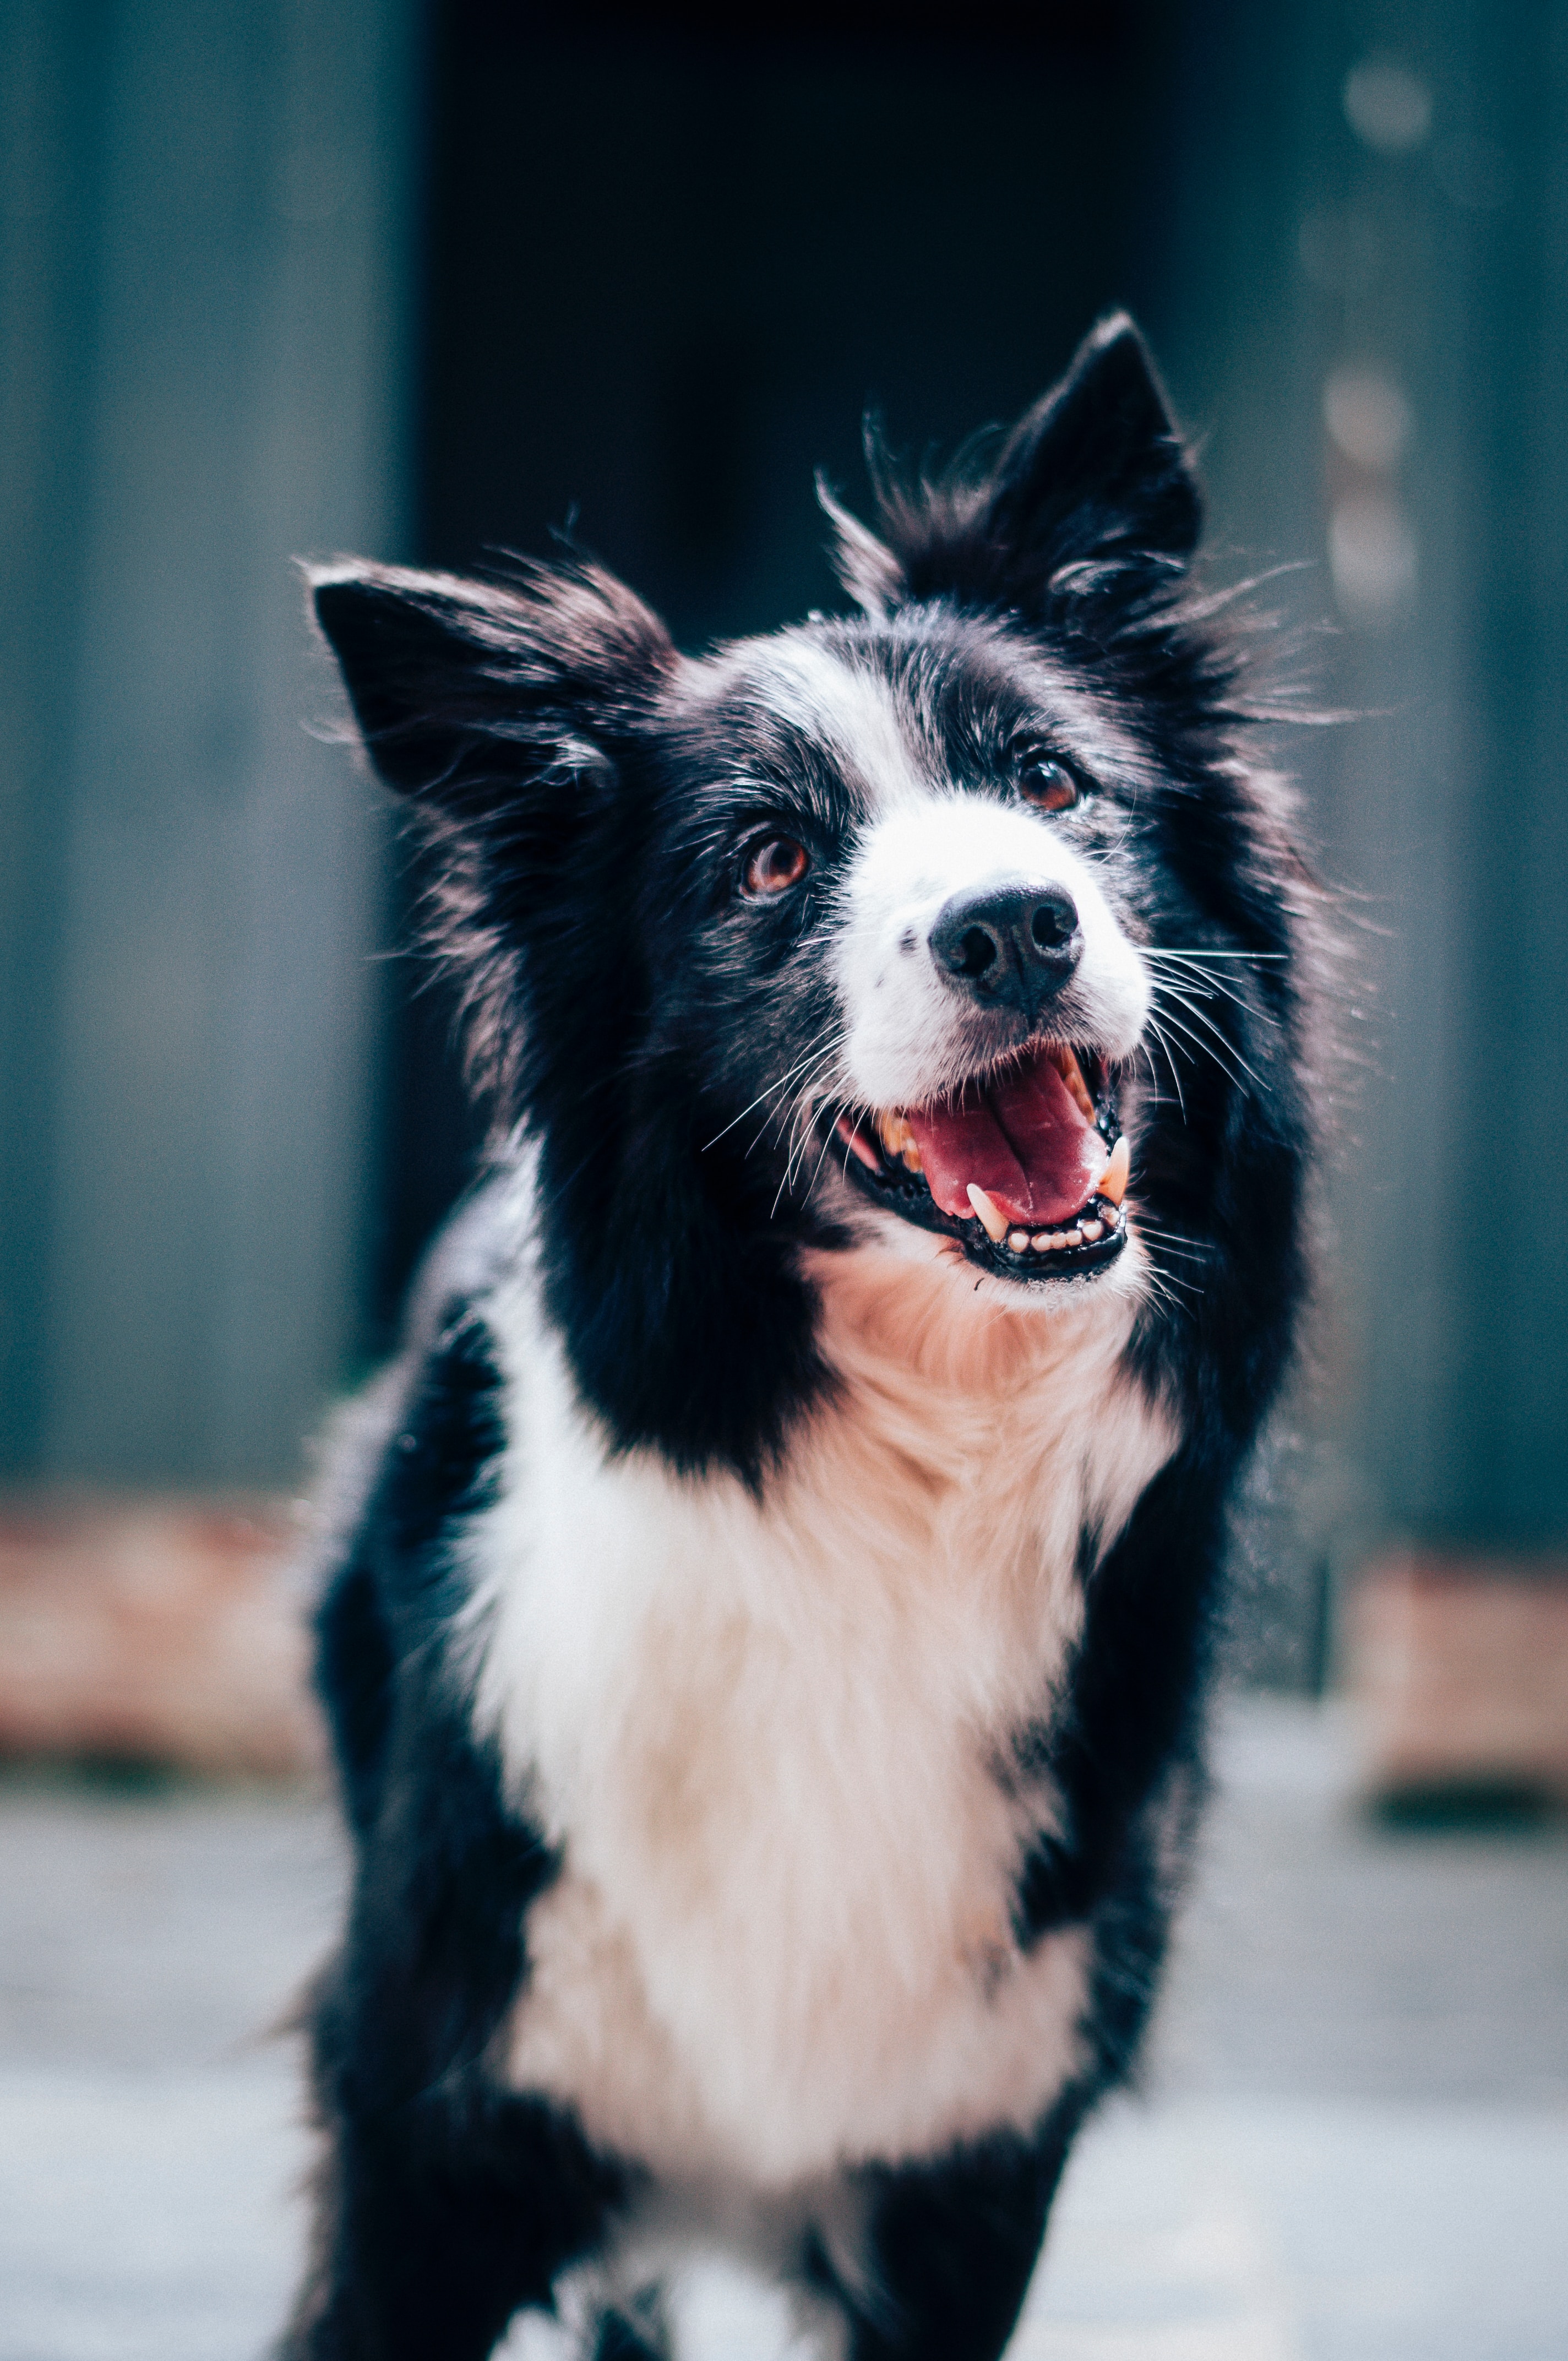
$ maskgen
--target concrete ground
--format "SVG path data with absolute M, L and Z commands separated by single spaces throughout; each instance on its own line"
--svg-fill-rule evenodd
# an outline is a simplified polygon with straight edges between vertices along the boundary
M 1568 1830 L 1379 1832 L 1352 1808 L 1343 1728 L 1331 1713 L 1255 1698 L 1228 1711 L 1218 1749 L 1222 1784 L 1142 2095 L 1108 2110 L 1077 2151 L 1016 2350 L 1021 2361 L 1563 2361 L 1568 2355 Z M 294 2190 L 307 2161 L 292 2044 L 267 2035 L 328 1938 L 342 1873 L 331 1815 L 300 1795 L 184 1788 L 138 1794 L 16 1774 L 0 1783 L 0 2361 L 242 2361 L 265 2350 L 297 2267 L 302 2221 Z M 718 2361 L 742 2361 L 747 2339 L 724 2282 L 693 2297 L 693 2327 Z

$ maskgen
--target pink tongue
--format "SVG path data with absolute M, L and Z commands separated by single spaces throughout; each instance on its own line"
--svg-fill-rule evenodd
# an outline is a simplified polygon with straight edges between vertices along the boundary
M 966 1191 L 971 1181 L 983 1188 L 1008 1219 L 1033 1225 L 1059 1221 L 1081 1209 L 1108 1161 L 1103 1142 L 1083 1115 L 1048 1056 L 1042 1052 L 995 1077 L 982 1091 L 969 1087 L 958 1101 L 906 1114 L 936 1203 L 950 1213 L 970 1217 L 974 1213 Z

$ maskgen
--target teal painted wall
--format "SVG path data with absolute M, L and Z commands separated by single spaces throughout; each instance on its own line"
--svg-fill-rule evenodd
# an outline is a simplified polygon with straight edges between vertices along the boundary
M 94 7 L 10 0 L 0 26 L 5 183 L 0 290 L 8 547 L 0 668 L 9 711 L 0 796 L 4 1185 L 0 1271 L 5 1464 L 15 1475 L 137 1482 L 285 1482 L 354 1348 L 377 1015 L 370 950 L 381 924 L 384 822 L 373 795 L 303 725 L 332 708 L 325 670 L 312 671 L 291 555 L 325 546 L 399 547 L 402 531 L 410 265 L 411 19 L 396 0 L 161 0 Z
M 1210 134 L 1180 187 L 1170 338 L 1173 374 L 1189 415 L 1205 426 L 1218 535 L 1255 562 L 1310 562 L 1275 594 L 1287 611 L 1326 625 L 1303 649 L 1324 701 L 1361 717 L 1281 751 L 1305 781 L 1320 869 L 1342 893 L 1331 1236 L 1317 1398 L 1295 1406 L 1335 1461 L 1320 1513 L 1365 1539 L 1386 1532 L 1493 1549 L 1562 1547 L 1568 1539 L 1568 1245 L 1552 1204 L 1568 1111 L 1568 785 L 1563 691 L 1568 667 L 1568 10 L 1447 0 L 1440 6 L 1386 5 L 1217 13 L 1187 70 Z

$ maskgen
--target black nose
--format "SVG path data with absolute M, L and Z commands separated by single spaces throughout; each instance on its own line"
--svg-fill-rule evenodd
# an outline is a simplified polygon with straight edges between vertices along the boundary
M 930 931 L 930 948 L 939 972 L 949 986 L 983 1005 L 1009 1006 L 1036 1021 L 1076 971 L 1084 946 L 1076 905 L 1064 886 L 1030 887 L 957 895 L 943 907 Z

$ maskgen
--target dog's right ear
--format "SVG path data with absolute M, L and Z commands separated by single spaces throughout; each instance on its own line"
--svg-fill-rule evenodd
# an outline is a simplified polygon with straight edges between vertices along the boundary
M 589 562 L 521 568 L 515 579 L 489 582 L 344 560 L 306 569 L 316 617 L 334 653 L 367 752 L 385 784 L 457 819 L 480 818 L 553 763 L 608 744 L 632 723 L 678 660 L 663 624 L 623 584 Z
M 837 571 L 856 602 L 878 619 L 912 601 L 938 598 L 1102 635 L 1132 611 L 1148 612 L 1171 594 L 1193 556 L 1201 525 L 1201 503 L 1194 470 L 1144 339 L 1125 313 L 1105 318 L 1084 340 L 1063 378 L 1023 415 L 983 467 L 977 447 L 945 478 L 901 481 L 871 431 L 867 443 L 881 533 L 844 511 L 819 483 L 819 495 L 835 530 Z

